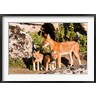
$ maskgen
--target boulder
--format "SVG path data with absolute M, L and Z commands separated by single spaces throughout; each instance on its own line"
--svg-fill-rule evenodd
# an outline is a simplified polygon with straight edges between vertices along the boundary
M 10 26 L 19 26 L 21 30 L 23 30 L 25 32 L 34 32 L 38 33 L 41 29 L 41 25 L 42 27 L 43 23 L 9 23 Z
M 15 59 L 18 58 L 30 58 L 32 55 L 32 39 L 30 35 L 28 33 L 21 31 L 21 28 L 17 25 L 11 26 L 13 25 L 9 25 L 9 56 Z
M 86 32 L 88 31 L 88 23 L 81 23 L 81 25 Z

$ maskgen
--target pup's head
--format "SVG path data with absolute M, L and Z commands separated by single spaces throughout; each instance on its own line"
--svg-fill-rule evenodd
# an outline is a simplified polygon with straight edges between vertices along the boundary
M 32 54 L 34 59 L 38 58 L 39 52 L 40 51 L 34 51 L 33 54 Z

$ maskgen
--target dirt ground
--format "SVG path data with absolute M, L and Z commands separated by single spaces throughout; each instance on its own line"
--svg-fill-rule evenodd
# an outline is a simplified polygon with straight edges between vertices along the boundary
M 14 67 L 10 67 L 9 70 L 9 74 L 45 74 L 49 72 L 51 71 L 47 71 L 47 72 L 44 70 L 40 71 L 36 71 L 30 70 L 27 68 L 26 67 L 26 66 L 22 68 Z M 69 59 L 70 61 L 69 56 L 70 55 L 66 55 L 66 56 L 63 57 L 65 58 L 61 58 L 62 66 L 63 69 L 67 69 L 66 68 L 69 63 Z M 82 65 L 84 64 L 85 66 L 87 63 L 86 56 L 84 55 L 82 55 L 80 56 Z M 79 65 L 78 62 L 77 57 L 76 59 L 74 55 L 73 57 L 74 65 L 75 66 Z

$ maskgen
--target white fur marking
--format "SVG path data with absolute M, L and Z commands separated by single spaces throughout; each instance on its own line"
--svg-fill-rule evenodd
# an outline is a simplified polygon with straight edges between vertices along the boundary
M 42 47 L 45 47 L 49 45 L 49 43 L 47 43 Z

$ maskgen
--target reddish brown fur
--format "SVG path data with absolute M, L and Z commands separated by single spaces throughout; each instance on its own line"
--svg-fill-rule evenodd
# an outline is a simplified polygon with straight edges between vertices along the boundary
M 51 59 L 50 55 L 46 55 L 44 58 L 44 65 L 46 72 L 48 70 L 48 66 L 51 60 Z
M 45 69 L 47 72 L 48 68 L 53 70 L 53 68 L 50 68 L 52 67 L 51 64 L 52 66 L 51 61 L 53 58 L 56 62 L 57 57 L 58 57 L 56 53 L 52 52 L 51 55 L 46 55 L 44 58 L 44 63 Z M 55 63 L 54 65 L 54 70 L 56 66 L 56 65 Z M 50 63 L 50 66 L 49 65 Z
M 58 65 L 60 69 L 61 67 L 61 56 L 67 54 L 71 55 L 70 56 L 71 61 L 71 65 L 73 65 L 72 52 L 74 53 L 74 54 L 77 58 L 79 62 L 80 65 L 81 63 L 81 61 L 79 55 L 79 44 L 77 42 L 73 41 L 62 42 L 60 43 L 56 42 L 49 37 L 51 36 L 48 35 L 45 40 L 43 44 L 42 43 L 42 47 L 45 47 L 49 45 L 51 47 L 51 51 L 52 49 L 53 51 L 58 53 Z
M 32 55 L 33 55 L 32 61 L 33 63 L 33 70 L 36 70 L 36 66 L 35 66 L 37 63 L 37 70 L 39 70 L 39 64 L 41 63 L 42 65 L 43 56 L 40 52 L 39 54 L 39 51 L 36 52 L 35 50 Z

